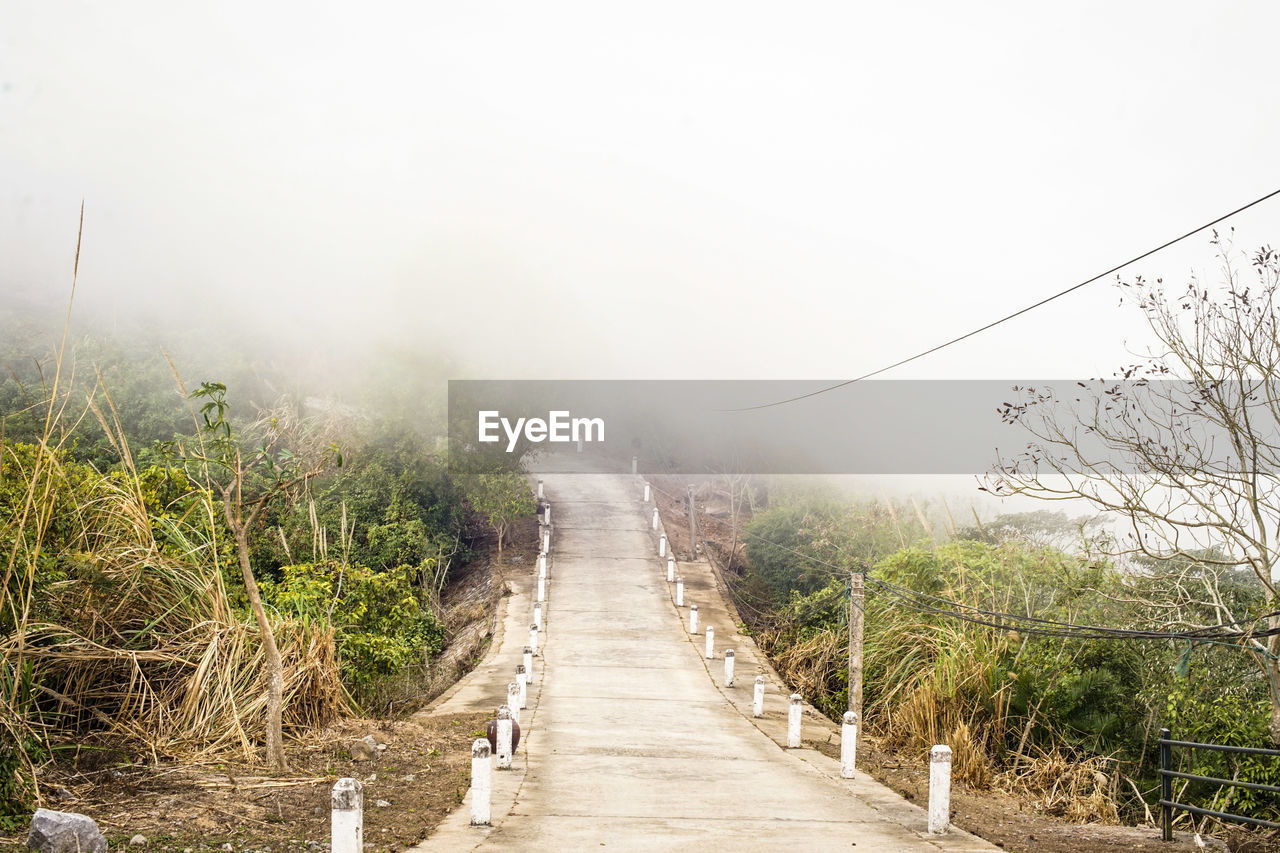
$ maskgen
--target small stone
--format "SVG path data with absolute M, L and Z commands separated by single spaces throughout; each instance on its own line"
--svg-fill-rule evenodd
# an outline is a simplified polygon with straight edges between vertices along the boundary
M 416 779 L 416 774 L 410 773 L 402 777 L 402 781 L 408 783 L 414 782 Z
M 145 847 L 149 844 L 147 837 L 141 834 L 135 834 L 128 842 L 130 847 Z
M 372 735 L 368 735 L 358 740 L 352 742 L 349 748 L 352 759 L 358 761 L 370 761 L 375 760 L 379 757 L 378 744 Z
M 94 820 L 82 814 L 37 809 L 33 817 L 27 841 L 28 847 L 41 853 L 107 853 L 108 844 Z
M 391 805 L 388 800 L 381 799 L 375 800 L 375 806 L 379 808 L 385 808 Z
M 221 849 L 224 851 L 228 851 L 228 853 L 233 850 L 233 845 L 229 842 L 227 842 L 222 845 Z
M 58 787 L 55 792 L 55 796 L 59 799 L 65 801 L 71 801 L 76 799 L 75 795 L 70 792 L 66 787 Z

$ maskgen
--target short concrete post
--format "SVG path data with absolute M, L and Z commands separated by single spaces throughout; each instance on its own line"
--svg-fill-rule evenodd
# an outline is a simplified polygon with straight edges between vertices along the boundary
M 638 457 L 633 455 L 631 462 L 631 472 L 634 476 L 638 471 Z
M 540 499 L 544 498 L 544 487 L 543 480 L 539 479 L 537 482 L 537 497 Z
M 855 711 L 846 711 L 842 717 L 841 746 L 841 777 L 846 778 L 854 778 L 857 740 L 858 716 Z
M 331 853 L 363 853 L 363 785 L 360 780 L 352 778 L 341 778 L 334 785 L 331 792 Z
M 709 660 L 714 659 L 714 641 L 715 631 L 713 626 L 708 625 L 705 632 L 705 658 Z
M 947 830 L 949 823 L 952 749 L 945 745 L 937 745 L 932 748 L 930 758 L 930 789 L 928 813 L 928 833 L 933 834 L 941 834 Z
M 643 501 L 647 503 L 650 501 L 651 490 L 650 483 L 646 481 L 644 484 L 644 492 Z
M 526 676 L 526 684 L 534 682 L 533 671 L 533 661 L 532 648 L 529 646 L 524 646 L 522 655 Z
M 527 708 L 527 674 L 523 664 L 518 664 L 515 668 L 516 683 L 518 687 L 518 707 L 522 710 Z
M 538 569 L 539 577 L 546 577 L 547 573 L 547 557 L 546 552 L 539 553 L 538 562 Z
M 507 693 L 508 697 L 507 706 L 512 719 L 518 724 L 521 716 L 520 711 L 520 689 L 518 684 L 513 681 L 508 684 Z
M 658 553 L 659 557 L 666 557 L 667 542 L 667 538 L 665 534 L 661 534 L 659 541 L 659 546 Z
M 479 738 L 473 742 L 472 751 L 471 802 L 471 826 L 489 825 L 491 821 L 491 798 L 492 786 L 490 761 L 491 753 L 487 739 Z
M 497 769 L 510 769 L 512 765 L 513 741 L 513 732 L 510 708 L 504 704 L 498 709 L 496 731 L 497 753 Z
M 675 579 L 675 561 L 673 556 L 668 555 L 667 560 L 667 581 L 672 583 Z
M 545 601 L 546 595 L 546 580 L 545 576 L 540 576 L 537 581 L 536 600 L 539 603 Z
M 551 521 L 551 506 L 549 502 L 544 505 L 544 523 L 550 527 Z
M 539 641 L 540 629 L 539 624 L 535 623 L 530 626 L 530 638 L 529 645 L 534 655 L 538 657 L 539 651 Z M 535 615 L 540 615 L 540 610 L 539 612 Z
M 763 716 L 765 689 L 766 679 L 762 674 L 756 677 L 754 684 L 753 703 L 752 713 L 754 718 L 759 718 Z
M 543 621 L 543 608 L 541 603 L 535 603 L 533 610 L 534 621 L 531 626 L 531 630 L 535 629 L 540 631 L 542 629 Z
M 735 653 L 733 649 L 726 649 L 724 656 L 725 687 L 733 687 L 735 683 Z
M 676 603 L 677 607 L 682 607 L 684 604 L 684 585 L 682 576 L 676 579 Z
M 549 553 L 550 539 L 550 531 L 543 533 L 543 542 L 542 553 Z
M 651 527 L 653 530 L 657 530 L 659 521 L 659 510 L 655 507 L 652 514 L 651 521 Z
M 689 612 L 689 632 L 695 635 L 698 631 L 698 609 L 697 605 L 691 605 Z
M 801 725 L 803 706 L 803 697 L 797 693 L 793 693 L 790 698 L 790 703 L 788 713 L 788 724 L 787 747 L 791 749 L 800 748 L 802 743 L 801 736 L 802 731 Z

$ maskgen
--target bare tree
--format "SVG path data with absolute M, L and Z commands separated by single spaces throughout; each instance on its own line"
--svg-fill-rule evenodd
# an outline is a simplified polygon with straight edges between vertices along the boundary
M 1251 257 L 1252 274 L 1240 274 L 1228 243 L 1215 232 L 1213 242 L 1221 268 L 1221 283 L 1209 286 L 1194 278 L 1178 296 L 1166 290 L 1161 280 L 1121 282 L 1125 300 L 1137 304 L 1158 342 L 1140 359 L 1107 380 L 1071 384 L 1070 394 L 1054 388 L 1019 388 L 1019 399 L 1002 407 L 1003 419 L 1027 428 L 1033 436 L 1024 453 L 1000 460 L 986 487 L 999 495 L 1022 494 L 1050 500 L 1083 500 L 1121 520 L 1127 529 L 1116 540 L 1112 553 L 1203 567 L 1208 575 L 1238 569 L 1249 569 L 1265 587 L 1266 628 L 1279 629 L 1280 582 L 1280 446 L 1276 428 L 1280 421 L 1280 335 L 1275 302 L 1280 284 L 1280 254 L 1265 246 Z M 1260 632 L 1245 644 L 1271 688 L 1271 739 L 1280 744 L 1280 635 Z M 1227 622 L 1264 615 L 1231 613 L 1213 585 L 1206 598 Z

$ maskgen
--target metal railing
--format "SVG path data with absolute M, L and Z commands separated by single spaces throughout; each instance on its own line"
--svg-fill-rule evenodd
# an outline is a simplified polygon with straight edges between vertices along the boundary
M 1161 809 L 1162 837 L 1163 841 L 1173 841 L 1172 821 L 1175 809 L 1198 815 L 1265 828 L 1280 829 L 1280 823 L 1180 803 L 1173 800 L 1172 785 L 1175 778 L 1184 780 L 1205 782 L 1222 786 L 1256 790 L 1280 795 L 1280 785 L 1274 785 L 1225 779 L 1181 772 L 1173 770 L 1172 752 L 1174 747 L 1244 754 L 1262 757 L 1280 757 L 1280 750 L 1244 747 L 1173 740 L 1169 729 L 1161 728 L 1159 737 L 1161 789 L 1159 804 Z

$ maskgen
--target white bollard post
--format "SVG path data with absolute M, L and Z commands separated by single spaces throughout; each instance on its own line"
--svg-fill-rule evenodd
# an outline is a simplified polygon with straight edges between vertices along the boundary
M 513 730 L 510 709 L 504 704 L 498 709 L 496 726 L 497 764 L 498 769 L 510 769 L 512 765 Z
M 671 582 L 675 580 L 675 561 L 673 556 L 668 555 L 667 560 L 667 581 Z
M 521 715 L 519 702 L 520 696 L 519 685 L 514 681 L 508 684 L 507 692 L 508 698 L 507 705 L 512 720 L 519 724 Z
M 543 538 L 543 542 L 542 553 L 549 553 L 550 537 L 550 531 L 544 533 Z
M 537 482 L 537 497 L 540 499 L 544 498 L 544 487 L 543 480 L 539 479 Z
M 331 853 L 363 853 L 363 785 L 360 780 L 352 778 L 341 778 L 334 785 L 331 792 Z
M 652 514 L 651 523 L 651 527 L 653 530 L 657 530 L 659 521 L 659 510 L 655 507 Z
M 651 489 L 650 484 L 646 481 L 644 484 L 644 492 L 643 501 L 647 503 L 650 501 Z
M 684 604 L 684 586 L 682 577 L 678 577 L 676 580 L 676 603 L 677 607 L 682 607 Z
M 658 554 L 660 558 L 666 556 L 667 542 L 667 538 L 665 534 L 660 535 Z
M 539 641 L 540 627 L 536 622 L 530 626 L 530 640 L 529 645 L 534 655 L 538 657 L 539 651 Z M 538 611 L 536 615 L 540 615 L 540 611 Z
M 733 687 L 735 683 L 735 653 L 733 649 L 726 649 L 724 657 L 725 687 Z
M 551 506 L 549 502 L 544 505 L 544 522 L 547 526 L 551 526 Z
M 634 476 L 638 471 L 638 457 L 633 455 L 631 462 L 631 472 Z
M 524 646 L 522 655 L 526 676 L 526 684 L 534 682 L 533 673 L 533 661 L 532 648 L 529 646 Z
M 533 613 L 534 621 L 531 626 L 531 630 L 541 630 L 543 621 L 543 609 L 541 603 L 535 603 Z
M 841 777 L 846 778 L 855 778 L 855 767 L 858 719 L 857 713 L 852 711 L 846 711 L 842 717 L 841 748 Z
M 546 595 L 546 580 L 545 576 L 540 576 L 537 581 L 537 588 L 536 592 L 537 596 L 536 601 L 539 603 L 545 601 Z
M 705 634 L 705 658 L 709 660 L 714 659 L 714 638 L 715 632 L 713 626 L 708 625 Z
M 539 577 L 546 577 L 547 571 L 547 557 L 546 552 L 539 553 L 538 562 Z
M 471 826 L 489 825 L 491 820 L 491 794 L 492 786 L 490 761 L 491 751 L 487 739 L 479 738 L 474 741 L 472 749 L 471 806 Z
M 523 664 L 518 664 L 515 668 L 516 683 L 518 687 L 518 707 L 522 710 L 527 708 L 527 673 Z
M 802 743 L 801 736 L 802 703 L 803 699 L 799 693 L 793 693 L 790 698 L 788 717 L 787 747 L 791 749 L 800 748 Z
M 689 612 L 689 632 L 696 635 L 698 627 L 698 608 L 696 604 L 691 606 Z
M 765 689 L 766 678 L 761 675 L 756 677 L 754 685 L 753 702 L 753 717 L 758 718 L 763 716 Z
M 933 834 L 941 834 L 947 830 L 949 823 L 952 751 L 950 747 L 945 745 L 937 745 L 932 748 L 930 758 L 930 792 L 928 812 L 928 833 Z

